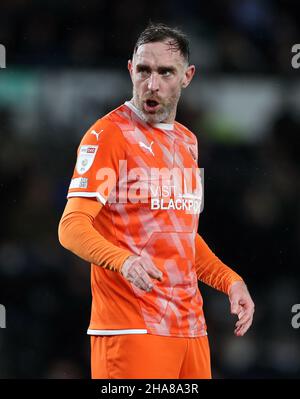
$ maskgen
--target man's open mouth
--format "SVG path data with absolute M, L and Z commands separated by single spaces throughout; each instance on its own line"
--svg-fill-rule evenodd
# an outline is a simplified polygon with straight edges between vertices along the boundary
M 145 108 L 147 112 L 155 112 L 158 108 L 160 104 L 155 100 L 147 99 L 149 100 L 146 100 L 145 104 Z

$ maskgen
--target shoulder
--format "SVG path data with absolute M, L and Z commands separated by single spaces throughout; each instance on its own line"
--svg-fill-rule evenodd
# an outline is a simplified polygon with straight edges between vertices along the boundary
M 82 138 L 80 145 L 86 144 L 93 145 L 98 145 L 102 144 L 113 146 L 121 146 L 125 145 L 125 141 L 123 133 L 120 127 L 116 122 L 115 113 L 116 109 L 108 114 L 99 119 L 89 127 L 89 128 L 85 133 Z
M 186 137 L 196 143 L 197 143 L 197 136 L 192 131 L 182 124 L 176 121 L 175 123 L 175 127 Z

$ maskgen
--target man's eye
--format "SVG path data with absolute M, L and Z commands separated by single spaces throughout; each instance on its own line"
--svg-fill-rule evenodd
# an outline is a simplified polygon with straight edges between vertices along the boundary
M 139 69 L 138 72 L 143 76 L 147 75 L 148 73 L 149 75 L 149 71 L 146 69 Z
M 161 75 L 165 77 L 171 76 L 171 71 L 169 70 L 165 70 L 161 72 Z

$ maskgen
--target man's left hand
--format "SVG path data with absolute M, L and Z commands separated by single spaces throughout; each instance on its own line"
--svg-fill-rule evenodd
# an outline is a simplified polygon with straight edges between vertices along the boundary
M 237 315 L 239 320 L 237 322 L 235 326 L 234 334 L 237 336 L 243 336 L 251 326 L 253 320 L 254 308 L 254 304 L 252 300 L 246 285 L 243 281 L 235 281 L 231 286 L 228 293 L 231 309 L 231 313 Z

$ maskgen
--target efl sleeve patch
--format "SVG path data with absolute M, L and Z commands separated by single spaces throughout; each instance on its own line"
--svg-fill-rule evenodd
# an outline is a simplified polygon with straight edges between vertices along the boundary
M 95 159 L 96 154 L 98 149 L 98 146 L 94 145 L 81 145 L 79 149 L 76 166 L 76 170 L 79 175 L 82 175 L 86 173 L 91 167 Z

